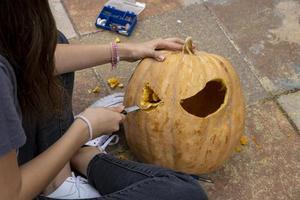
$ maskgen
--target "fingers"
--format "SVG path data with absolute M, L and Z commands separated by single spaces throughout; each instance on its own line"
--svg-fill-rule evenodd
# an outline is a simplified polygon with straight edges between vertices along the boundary
M 157 42 L 156 49 L 164 49 L 169 50 L 178 51 L 182 50 L 183 46 L 185 43 L 185 41 L 179 38 L 173 37 L 175 38 L 158 39 Z M 193 43 L 193 50 L 196 47 Z
M 123 114 L 121 114 L 122 119 L 121 120 L 120 122 L 123 122 L 125 120 L 126 116 Z
M 120 113 L 124 110 L 125 106 L 121 105 L 121 106 L 112 107 L 108 108 L 109 110 Z
M 165 56 L 162 52 L 156 51 L 154 49 L 153 54 L 153 58 L 160 62 L 161 62 L 165 60 Z
M 119 121 L 121 122 L 124 121 L 126 116 L 120 112 L 122 112 L 124 110 L 125 106 L 121 105 L 119 105 L 119 106 L 111 108 L 108 109 L 111 109 L 116 112 L 120 113 L 120 118 L 121 117 Z
M 164 39 L 166 40 L 177 43 L 183 45 L 185 44 L 185 40 L 183 40 L 179 38 L 166 38 L 168 39 Z M 192 45 L 193 49 L 197 47 L 193 44 L 192 43 L 193 47 Z
M 179 38 L 169 38 L 165 39 L 165 40 L 176 43 L 183 45 L 185 42 L 185 41 Z
M 118 113 L 120 117 L 118 120 L 119 122 L 120 123 L 125 120 L 125 116 L 126 117 L 124 114 L 120 113 L 124 110 L 125 106 L 122 105 L 120 106 L 108 108 L 110 110 Z
M 121 105 L 119 105 L 119 106 L 107 108 L 108 109 L 114 112 L 117 112 L 120 118 L 118 119 L 119 123 L 120 123 L 125 120 L 126 116 L 124 114 L 120 113 L 124 110 L 125 106 Z
M 173 37 L 175 38 L 158 39 L 153 41 L 155 41 L 154 49 L 151 57 L 155 58 L 157 61 L 161 61 L 160 62 L 165 60 L 165 57 L 164 52 L 160 52 L 156 50 L 166 50 L 177 51 L 181 51 L 185 42 L 185 41 L 179 38 Z M 193 49 L 195 49 L 195 45 L 193 43 Z
M 181 41 L 176 39 L 177 42 L 175 42 L 175 39 L 171 39 L 174 41 L 159 39 L 156 45 L 156 48 L 154 49 L 159 50 L 163 49 L 167 50 L 178 51 L 182 50 L 183 46 L 183 43 L 178 43 Z

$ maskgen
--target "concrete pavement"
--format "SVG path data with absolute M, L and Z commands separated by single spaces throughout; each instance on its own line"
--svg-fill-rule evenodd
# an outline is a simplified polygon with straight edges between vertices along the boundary
M 241 79 L 247 101 L 247 115 L 245 135 L 249 137 L 249 144 L 243 147 L 241 153 L 235 153 L 231 158 L 221 169 L 208 175 L 214 180 L 214 184 L 203 184 L 210 198 L 214 200 L 259 200 L 300 199 L 300 96 L 300 0 L 150 0 L 143 0 L 147 5 L 132 36 L 128 38 L 95 28 L 94 24 L 96 16 L 105 2 L 100 0 L 50 0 L 53 12 L 56 18 L 58 28 L 65 33 L 72 43 L 106 43 L 112 41 L 118 36 L 122 42 L 132 42 L 143 41 L 159 37 L 175 36 L 184 38 L 191 35 L 199 49 L 221 55 L 229 59 L 239 74 Z M 114 92 L 106 84 L 106 79 L 117 75 L 125 86 L 137 63 L 128 63 L 122 62 L 117 70 L 111 71 L 109 64 L 77 72 L 73 99 L 74 103 L 74 111 L 78 113 L 91 103 L 100 97 Z M 119 156 L 132 158 L 124 140 L 113 151 Z M 100 94 L 89 94 L 88 90 L 98 85 L 102 88 Z M 178 24 L 177 20 L 183 22 Z

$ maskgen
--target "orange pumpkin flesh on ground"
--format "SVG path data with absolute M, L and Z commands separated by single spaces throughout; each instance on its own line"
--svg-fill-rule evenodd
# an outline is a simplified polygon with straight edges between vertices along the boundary
M 241 87 L 239 78 L 231 65 L 227 60 L 220 56 L 203 52 L 193 51 L 191 38 L 188 38 L 182 52 L 168 52 L 164 62 L 159 62 L 149 58 L 142 60 L 139 64 L 129 82 L 124 101 L 125 106 L 139 105 L 143 110 L 128 115 L 124 123 L 127 142 L 131 150 L 139 160 L 154 164 L 189 173 L 198 174 L 206 173 L 215 170 L 223 164 L 229 157 L 237 145 L 244 130 L 245 110 L 244 98 Z

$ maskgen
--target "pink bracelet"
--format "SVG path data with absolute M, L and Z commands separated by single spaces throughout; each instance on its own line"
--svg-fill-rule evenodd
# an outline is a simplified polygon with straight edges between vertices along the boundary
M 118 49 L 118 45 L 116 43 L 112 42 L 111 45 L 111 59 L 112 69 L 116 68 L 118 63 L 120 60 Z

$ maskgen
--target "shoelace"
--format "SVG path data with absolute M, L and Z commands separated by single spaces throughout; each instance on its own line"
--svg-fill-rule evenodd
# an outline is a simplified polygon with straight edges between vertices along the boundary
M 81 183 L 86 184 L 87 182 L 87 180 L 79 176 L 76 177 L 73 171 L 72 173 L 72 177 L 74 180 L 75 187 L 77 191 L 79 199 L 81 196 L 80 191 L 80 187 Z
M 106 149 L 108 145 L 114 145 L 118 143 L 119 141 L 119 136 L 117 135 L 112 135 L 101 145 L 97 145 L 100 151 L 105 152 L 105 148 Z

